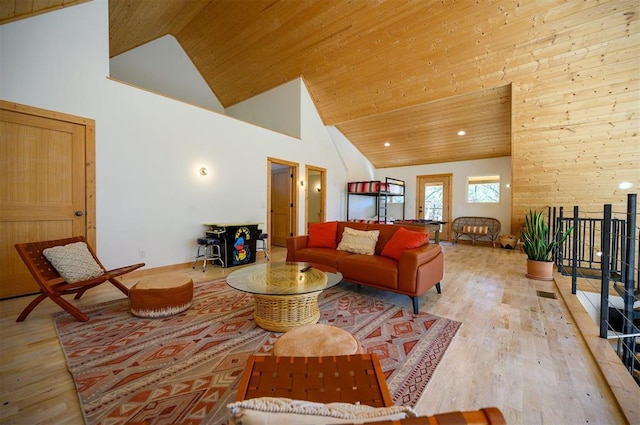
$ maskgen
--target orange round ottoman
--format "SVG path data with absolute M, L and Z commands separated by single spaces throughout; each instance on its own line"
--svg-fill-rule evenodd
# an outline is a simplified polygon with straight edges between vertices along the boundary
M 193 297 L 193 280 L 187 277 L 164 276 L 160 277 L 150 277 L 142 279 L 131 288 L 129 294 L 130 306 L 130 310 L 133 315 L 146 318 L 158 318 L 170 316 L 186 310 L 192 305 Z
M 352 355 L 360 352 L 360 346 L 358 342 L 351 334 L 340 328 L 334 326 L 323 324 L 307 324 L 292 329 L 283 334 L 275 343 L 273 347 L 273 354 L 277 356 L 310 357 L 345 355 Z

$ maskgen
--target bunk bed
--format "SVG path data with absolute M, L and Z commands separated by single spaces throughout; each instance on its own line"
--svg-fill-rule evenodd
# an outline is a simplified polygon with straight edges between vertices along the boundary
M 405 210 L 404 206 L 405 198 L 405 181 L 388 177 L 385 180 L 359 181 L 347 183 L 347 221 L 352 221 L 372 223 L 391 223 L 395 220 L 400 219 L 404 220 L 405 216 Z M 373 203 L 375 214 L 373 217 L 353 217 L 353 211 L 350 211 L 350 200 L 352 196 L 363 197 L 367 197 L 371 199 Z M 401 210 L 400 214 L 391 215 L 389 209 L 390 205 L 398 205 Z

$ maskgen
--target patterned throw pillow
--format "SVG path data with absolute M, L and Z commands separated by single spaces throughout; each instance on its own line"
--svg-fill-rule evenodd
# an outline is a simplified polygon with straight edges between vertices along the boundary
M 378 230 L 372 231 L 361 231 L 346 227 L 344 227 L 342 239 L 336 250 L 346 251 L 357 254 L 373 255 L 380 232 Z
M 43 254 L 49 261 L 60 275 L 69 283 L 73 283 L 101 276 L 104 272 L 95 260 L 84 242 L 77 242 L 66 245 L 53 247 L 43 250 Z
M 488 226 L 476 226 L 467 225 L 463 226 L 463 233 L 483 234 L 487 234 L 488 232 Z

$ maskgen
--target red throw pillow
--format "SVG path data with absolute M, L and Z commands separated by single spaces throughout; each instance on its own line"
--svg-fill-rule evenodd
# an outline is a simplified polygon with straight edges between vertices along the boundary
M 309 235 L 307 247 L 322 247 L 336 249 L 337 245 L 336 239 L 337 229 L 337 221 L 332 222 L 318 223 L 309 223 Z
M 408 249 L 416 248 L 424 244 L 428 234 L 420 232 L 410 231 L 400 226 L 399 228 L 383 248 L 381 255 L 398 260 L 403 252 Z

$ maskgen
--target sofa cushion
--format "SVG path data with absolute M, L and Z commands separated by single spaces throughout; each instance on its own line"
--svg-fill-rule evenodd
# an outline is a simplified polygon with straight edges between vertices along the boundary
M 488 226 L 480 226 L 464 225 L 462 231 L 464 233 L 483 234 L 487 234 L 488 232 Z
M 307 245 L 308 247 L 329 248 L 335 249 L 337 246 L 336 240 L 337 230 L 337 220 L 332 222 L 316 223 L 309 223 L 309 236 Z
M 416 248 L 424 244 L 428 236 L 426 233 L 410 231 L 402 227 L 401 226 L 385 246 L 381 254 L 383 256 L 399 260 L 402 252 L 408 249 Z
M 343 233 L 342 238 L 337 248 L 337 250 L 345 251 L 358 254 L 373 255 L 379 234 L 378 230 L 370 231 L 362 231 L 347 227 L 345 227 Z
M 358 283 L 364 283 L 383 288 L 397 289 L 398 285 L 398 262 L 389 258 L 377 255 L 369 256 L 371 255 L 350 254 L 350 255 L 337 259 L 338 269 L 343 275 L 343 280 Z
M 351 253 L 344 251 L 339 251 L 335 249 L 325 248 L 304 248 L 296 250 L 295 261 L 312 263 L 324 265 L 336 269 L 340 258 L 351 255 Z

